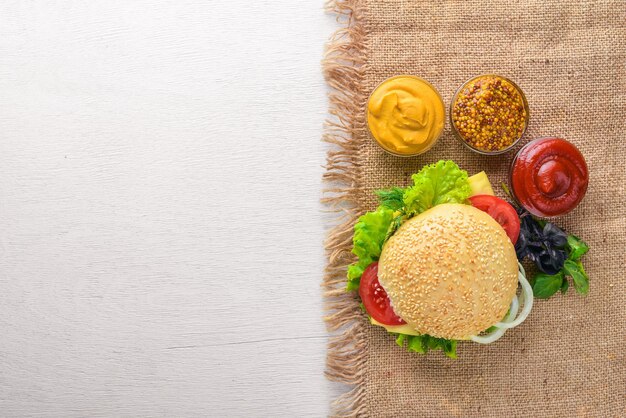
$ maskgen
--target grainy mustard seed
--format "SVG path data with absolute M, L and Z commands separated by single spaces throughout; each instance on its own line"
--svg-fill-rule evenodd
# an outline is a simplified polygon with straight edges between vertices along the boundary
M 472 80 L 464 85 L 459 92 L 452 108 L 452 121 L 457 131 L 463 140 L 473 147 L 485 151 L 499 151 L 509 147 L 522 136 L 528 120 L 528 116 L 521 91 L 508 81 L 502 77 L 487 75 Z

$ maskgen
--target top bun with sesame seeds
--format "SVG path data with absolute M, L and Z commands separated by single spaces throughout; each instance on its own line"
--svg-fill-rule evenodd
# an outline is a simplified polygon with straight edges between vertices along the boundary
M 514 247 L 503 228 L 488 214 L 469 205 L 459 204 L 440 204 L 406 221 L 386 243 L 381 254 L 378 267 L 378 275 L 380 283 L 386 291 L 396 314 L 419 333 L 445 339 L 467 339 L 480 333 L 501 320 L 506 314 L 516 293 L 518 278 L 518 263 Z

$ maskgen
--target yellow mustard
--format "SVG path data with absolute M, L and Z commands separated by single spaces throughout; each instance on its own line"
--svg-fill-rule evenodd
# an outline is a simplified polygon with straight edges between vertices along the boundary
M 444 126 L 444 118 L 445 114 L 443 102 L 437 90 L 426 81 L 414 76 L 398 76 L 387 79 L 374 90 L 369 99 L 367 109 L 367 120 L 370 131 L 379 144 L 386 150 L 394 154 L 407 155 L 416 155 L 424 152 L 431 148 L 440 136 Z

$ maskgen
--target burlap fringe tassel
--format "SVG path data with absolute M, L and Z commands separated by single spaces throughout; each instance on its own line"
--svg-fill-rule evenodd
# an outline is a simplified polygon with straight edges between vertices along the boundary
M 336 211 L 343 214 L 338 221 L 338 225 L 332 229 L 325 243 L 328 256 L 328 262 L 323 283 L 326 305 L 326 324 L 331 334 L 328 349 L 326 376 L 331 380 L 350 385 L 354 388 L 337 399 L 332 403 L 331 417 L 361 417 L 369 415 L 364 398 L 364 375 L 367 349 L 361 310 L 354 295 L 345 292 L 347 265 L 353 261 L 350 253 L 353 226 L 359 214 L 357 208 L 362 200 L 363 190 L 359 185 L 360 169 L 357 158 L 365 128 L 363 111 L 366 99 L 362 88 L 366 46 L 361 0 L 331 0 L 325 5 L 328 11 L 336 14 L 345 26 L 334 34 L 328 43 L 323 65 L 326 80 L 333 89 L 329 96 L 331 120 L 326 123 L 324 140 L 336 146 L 328 154 L 324 180 L 332 186 L 326 190 L 323 201 Z

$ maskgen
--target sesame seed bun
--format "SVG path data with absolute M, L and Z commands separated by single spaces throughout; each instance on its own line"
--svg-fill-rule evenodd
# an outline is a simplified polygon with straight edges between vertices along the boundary
M 419 333 L 447 339 L 466 339 L 485 330 L 502 319 L 507 312 L 517 289 L 518 265 L 515 250 L 505 231 L 491 216 L 469 205 L 457 204 L 441 204 L 405 222 L 387 242 L 383 248 L 378 267 L 379 281 L 386 291 L 395 312 Z

